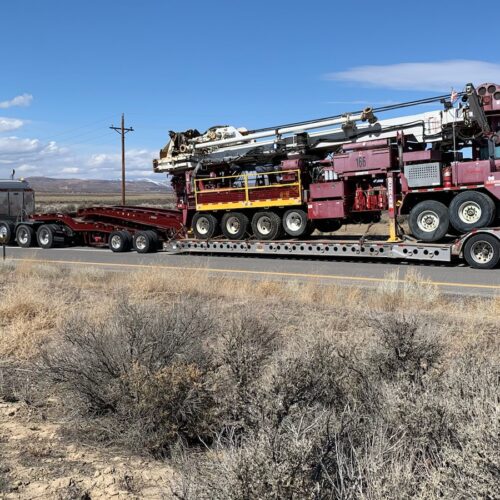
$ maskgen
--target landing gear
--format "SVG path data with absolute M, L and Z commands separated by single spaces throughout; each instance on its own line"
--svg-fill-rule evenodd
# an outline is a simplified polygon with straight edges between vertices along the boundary
M 244 214 L 239 212 L 230 212 L 225 214 L 222 218 L 221 225 L 221 229 L 224 236 L 229 239 L 234 240 L 240 240 L 244 238 L 246 234 L 248 229 L 249 221 L 248 217 Z
M 428 242 L 432 242 L 440 240 L 447 234 L 449 226 L 449 221 L 448 210 L 446 206 L 440 202 L 432 200 L 424 200 L 419 203 L 410 211 L 409 222 L 410 231 L 417 239 Z
M 490 197 L 483 193 L 473 190 L 462 192 L 455 196 L 451 202 L 449 209 L 449 217 L 451 225 L 460 233 L 465 233 L 473 229 L 486 227 L 492 224 L 495 218 L 496 210 L 495 203 Z
M 254 214 L 251 224 L 253 233 L 257 239 L 268 240 L 273 240 L 278 239 L 283 235 L 283 231 L 281 217 L 272 211 L 262 211 Z

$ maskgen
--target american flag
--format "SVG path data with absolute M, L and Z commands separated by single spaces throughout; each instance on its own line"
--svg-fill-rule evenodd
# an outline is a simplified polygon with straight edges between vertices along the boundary
M 458 93 L 454 90 L 452 89 L 451 95 L 450 99 L 452 104 L 454 104 L 458 99 Z

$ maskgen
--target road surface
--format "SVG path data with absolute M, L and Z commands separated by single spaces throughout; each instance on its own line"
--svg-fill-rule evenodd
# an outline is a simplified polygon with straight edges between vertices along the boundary
M 359 285 L 372 288 L 382 282 L 388 273 L 397 270 L 402 280 L 407 270 L 416 268 L 423 277 L 432 281 L 445 293 L 493 296 L 500 296 L 500 269 L 490 270 L 475 270 L 463 265 L 441 264 L 391 263 L 380 261 L 298 258 L 270 258 L 259 256 L 186 255 L 172 255 L 162 252 L 154 254 L 121 253 L 113 253 L 107 249 L 84 248 L 76 247 L 45 250 L 37 248 L 6 247 L 7 259 L 37 263 L 51 263 L 57 265 L 76 267 L 94 266 L 112 270 L 142 270 L 152 268 L 170 271 L 193 269 L 202 270 L 214 275 L 220 274 L 258 279 L 285 280 L 313 280 L 323 283 L 335 283 L 345 285 Z

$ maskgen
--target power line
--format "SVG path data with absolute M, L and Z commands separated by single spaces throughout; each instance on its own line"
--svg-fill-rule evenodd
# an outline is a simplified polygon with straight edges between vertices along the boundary
M 121 123 L 121 127 L 110 126 L 110 128 L 121 134 L 121 142 L 122 164 L 122 205 L 126 205 L 125 190 L 125 137 L 126 133 L 135 131 L 132 127 L 128 128 L 125 128 L 125 122 L 124 115 L 122 112 Z
M 108 116 L 92 122 L 76 127 L 67 130 L 56 134 L 51 134 L 51 136 L 45 136 L 39 137 L 39 140 L 44 141 L 49 141 L 55 138 L 59 138 L 65 136 L 70 136 L 65 138 L 61 140 L 66 140 L 74 137 L 72 136 L 79 137 L 80 135 L 84 135 L 90 132 L 94 131 L 94 129 L 90 131 L 84 132 L 81 134 L 73 134 L 73 132 L 81 130 L 103 122 L 107 120 L 114 115 L 108 115 Z

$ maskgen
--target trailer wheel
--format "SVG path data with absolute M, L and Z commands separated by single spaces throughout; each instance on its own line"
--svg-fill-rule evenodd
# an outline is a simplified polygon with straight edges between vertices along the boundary
M 11 241 L 12 237 L 13 229 L 13 224 L 7 221 L 1 221 L 0 224 L 0 237 L 3 241 L 2 242 L 3 244 L 7 244 Z
M 45 249 L 49 249 L 59 245 L 64 242 L 64 238 L 57 235 L 57 226 L 53 224 L 44 224 L 39 227 L 36 234 L 37 238 L 37 242 L 39 247 Z
M 481 269 L 491 269 L 497 266 L 500 260 L 500 240 L 491 234 L 485 233 L 480 233 L 469 238 L 466 242 L 464 248 L 464 257 L 466 261 L 472 268 Z
M 313 221 L 314 228 L 323 233 L 329 233 L 337 231 L 342 227 L 342 221 L 339 219 L 318 219 Z
M 35 231 L 31 225 L 22 224 L 17 227 L 16 234 L 16 239 L 17 243 L 20 247 L 27 248 L 32 246 L 35 241 Z
M 219 225 L 216 217 L 208 213 L 198 212 L 193 216 L 192 226 L 194 234 L 197 239 L 209 239 L 217 235 L 219 227 Z
M 265 211 L 261 212 L 254 213 L 251 224 L 253 233 L 258 239 L 267 240 L 272 240 L 279 239 L 283 234 L 283 230 L 281 217 L 274 212 L 270 211 Z
M 139 253 L 148 253 L 152 252 L 156 250 L 155 242 L 153 237 L 150 231 L 139 231 L 134 234 L 133 239 L 133 246 L 135 250 Z
M 448 209 L 443 203 L 433 200 L 424 200 L 417 204 L 410 212 L 408 221 L 411 232 L 417 239 L 428 242 L 432 242 L 440 240 L 447 234 L 449 227 L 449 222 Z
M 158 234 L 153 230 L 146 230 L 145 232 L 149 234 L 151 242 L 151 246 L 149 252 L 156 252 L 159 248 L 160 243 Z
M 108 245 L 111 250 L 116 253 L 126 252 L 130 250 L 132 242 L 130 234 L 126 231 L 113 231 L 109 236 Z
M 243 239 L 247 231 L 249 223 L 248 217 L 244 214 L 240 212 L 230 212 L 225 214 L 222 218 L 221 225 L 222 232 L 226 238 L 233 240 L 239 240 Z
M 496 212 L 495 202 L 490 197 L 483 193 L 471 190 L 462 192 L 455 196 L 451 202 L 449 208 L 449 218 L 452 226 L 461 233 L 466 233 L 473 229 L 485 227 L 491 225 L 495 218 Z
M 311 234 L 312 222 L 308 219 L 307 214 L 304 210 L 298 209 L 290 209 L 284 213 L 282 221 L 284 230 L 289 236 L 296 237 L 307 236 Z

